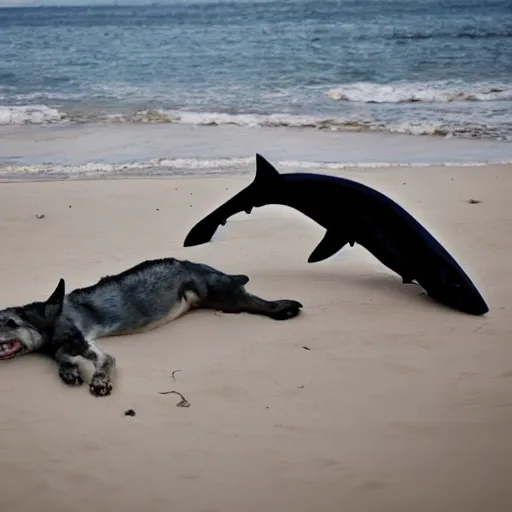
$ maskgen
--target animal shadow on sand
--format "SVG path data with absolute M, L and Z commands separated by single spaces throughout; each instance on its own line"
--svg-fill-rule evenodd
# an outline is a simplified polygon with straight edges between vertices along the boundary
M 353 273 L 348 269 L 327 271 L 314 269 L 311 273 L 303 272 L 282 272 L 276 273 L 268 272 L 264 273 L 267 278 L 284 278 L 300 285 L 301 289 L 317 289 L 322 282 L 323 294 L 327 293 L 332 296 L 332 286 L 338 287 L 340 291 L 340 295 L 345 294 L 354 297 L 354 304 L 359 303 L 362 296 L 377 302 L 380 297 L 387 296 L 407 304 L 407 302 L 416 304 L 420 308 L 430 307 L 434 310 L 443 311 L 454 314 L 453 309 L 431 298 L 419 284 L 415 283 L 404 284 L 399 277 L 394 274 L 383 271 L 371 273 L 371 270 L 364 273 Z

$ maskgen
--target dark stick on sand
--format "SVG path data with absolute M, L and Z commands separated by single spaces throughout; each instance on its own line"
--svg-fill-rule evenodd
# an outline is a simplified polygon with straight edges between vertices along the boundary
M 178 407 L 190 407 L 190 404 L 186 398 L 180 393 L 176 391 L 172 390 L 170 391 L 164 392 L 160 392 L 158 393 L 163 395 L 170 394 L 176 394 L 180 396 L 182 400 L 175 405 Z

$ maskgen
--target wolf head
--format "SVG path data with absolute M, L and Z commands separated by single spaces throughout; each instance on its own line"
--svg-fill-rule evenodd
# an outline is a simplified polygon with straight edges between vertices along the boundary
M 51 340 L 54 326 L 62 311 L 65 292 L 65 281 L 61 279 L 50 297 L 44 302 L 35 302 L 17 307 L 11 307 L 0 310 L 0 360 L 11 358 L 38 350 Z

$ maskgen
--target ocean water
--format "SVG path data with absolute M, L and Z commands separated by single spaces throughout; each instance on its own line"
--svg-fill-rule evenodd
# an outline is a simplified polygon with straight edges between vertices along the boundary
M 174 1 L 164 5 L 130 6 L 40 7 L 0 9 L 0 124 L 82 122 L 168 122 L 306 127 L 327 130 L 363 129 L 416 134 L 434 134 L 497 139 L 512 139 L 512 4 L 507 0 L 293 0 L 204 2 L 191 0 Z
M 172 0 L 160 5 L 0 8 L 0 126 L 34 125 L 41 128 L 109 125 L 119 137 L 123 127 L 159 124 L 218 127 L 229 125 L 241 128 L 232 136 L 252 137 L 258 128 L 308 132 L 378 132 L 382 134 L 431 135 L 435 138 L 480 139 L 509 145 L 512 140 L 512 5 L 509 0 L 310 0 L 236 0 L 220 2 L 209 0 Z M 0 165 L 12 165 L 18 156 L 9 151 L 5 130 L 0 141 Z M 45 165 L 56 160 L 53 156 L 38 162 Z M 307 134 L 294 147 L 308 142 Z M 379 161 L 379 155 L 370 156 L 369 161 Z

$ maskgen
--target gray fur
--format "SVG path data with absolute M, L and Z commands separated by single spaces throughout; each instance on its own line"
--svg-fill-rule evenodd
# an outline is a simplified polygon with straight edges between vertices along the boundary
M 92 286 L 76 289 L 65 296 L 65 284 L 62 278 L 49 300 L 0 310 L 0 359 L 6 359 L 36 351 L 48 354 L 57 361 L 60 378 L 68 385 L 80 385 L 84 382 L 78 365 L 79 357 L 92 362 L 94 370 L 89 389 L 94 396 L 108 396 L 112 390 L 112 378 L 116 362 L 114 357 L 106 353 L 95 344 L 95 340 L 103 337 L 141 332 L 160 326 L 177 318 L 193 308 L 204 308 L 220 310 L 229 313 L 249 313 L 263 315 L 278 320 L 283 320 L 295 317 L 303 306 L 299 302 L 291 300 L 268 301 L 251 294 L 244 289 L 250 278 L 245 275 L 230 275 L 203 264 L 169 258 L 142 262 L 119 274 L 104 277 Z

